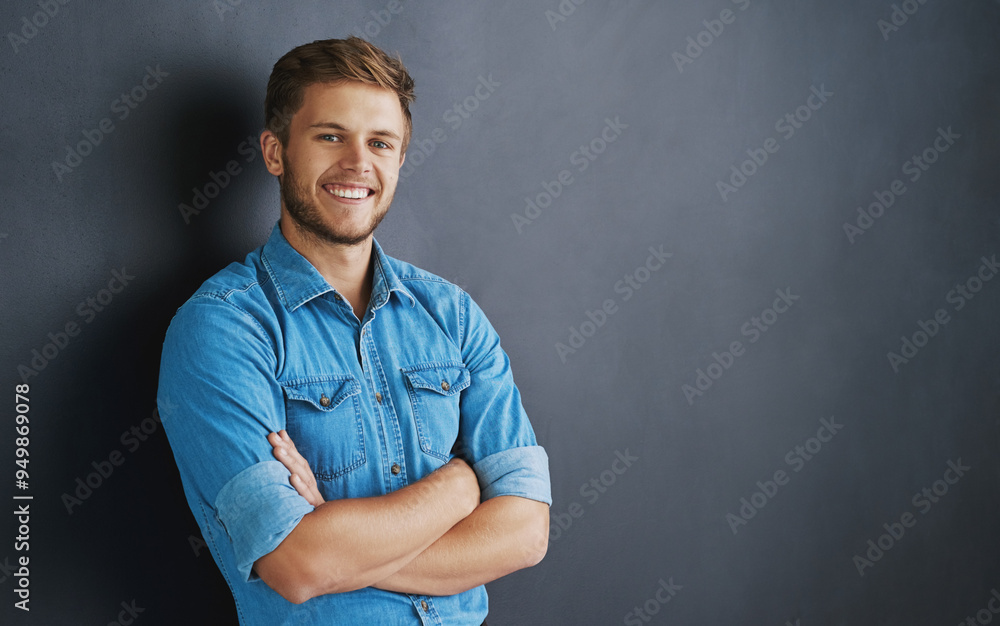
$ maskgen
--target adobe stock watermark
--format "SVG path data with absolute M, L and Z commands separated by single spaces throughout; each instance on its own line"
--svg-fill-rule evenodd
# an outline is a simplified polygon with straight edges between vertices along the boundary
M 208 547 L 199 529 L 198 534 L 189 534 L 187 538 L 188 544 L 196 558 L 201 556 L 201 550 Z
M 706 19 L 701 23 L 706 27 L 695 35 L 686 37 L 687 45 L 684 49 L 684 53 L 674 52 L 672 56 L 679 73 L 683 73 L 685 65 L 694 63 L 694 59 L 696 59 L 724 33 L 726 25 L 730 25 L 734 23 L 738 14 L 734 13 L 731 9 L 725 8 L 719 14 L 718 19 Z M 731 0 L 733 4 L 738 6 L 741 11 L 745 11 L 750 5 L 750 0 Z
M 876 538 L 867 540 L 864 556 L 858 554 L 854 555 L 852 561 L 859 575 L 863 578 L 866 569 L 872 568 L 889 551 L 904 538 L 908 529 L 912 529 L 920 519 L 910 511 L 904 511 L 897 520 L 884 523 L 880 529 L 885 531 Z M 912 506 L 918 510 L 921 516 L 926 515 L 972 467 L 962 464 L 961 456 L 955 460 L 948 460 L 946 469 L 941 479 L 935 480 L 931 485 L 914 494 L 911 499 Z
M 613 298 L 606 298 L 598 309 L 584 311 L 586 319 L 577 326 L 570 326 L 566 343 L 556 342 L 555 351 L 564 365 L 567 361 L 567 357 L 575 353 L 585 345 L 587 340 L 595 335 L 597 331 L 607 323 L 609 318 L 620 310 L 618 302 Z M 657 247 L 649 246 L 649 254 L 644 262 L 615 283 L 612 288 L 615 293 L 622 294 L 622 302 L 627 301 L 649 281 L 653 272 L 660 270 L 673 253 L 663 251 L 663 243 Z
M 1000 615 L 1000 592 L 995 586 L 991 591 L 985 607 L 977 611 L 974 616 L 967 616 L 965 620 L 960 622 L 959 626 L 975 626 L 977 625 L 986 626 L 992 623 L 994 616 Z
M 543 210 L 549 208 L 564 191 L 575 182 L 573 174 L 569 169 L 563 169 L 549 182 L 542 180 L 541 185 L 542 191 L 536 194 L 533 199 L 529 196 L 524 198 L 526 204 L 522 214 L 514 211 L 510 216 L 518 234 L 522 234 L 527 226 L 539 218 Z M 615 115 L 613 120 L 609 117 L 604 118 L 604 127 L 589 143 L 581 145 L 569 155 L 570 165 L 576 166 L 577 173 L 582 173 L 588 169 L 611 144 L 617 140 L 628 126 L 620 122 L 620 116 Z
M 208 208 L 212 200 L 216 199 L 244 170 L 237 159 L 231 159 L 217 172 L 211 169 L 207 176 L 207 181 L 200 186 L 193 187 L 190 203 L 179 203 L 177 207 L 186 225 L 190 225 L 192 217 L 199 215 L 204 210 Z M 260 152 L 260 146 L 256 136 L 248 135 L 236 148 L 237 154 L 242 157 L 243 162 L 247 164 L 253 161 Z
M 902 26 L 906 24 L 911 16 L 915 15 L 922 5 L 926 4 L 927 0 L 905 0 L 899 4 L 892 4 L 892 10 L 888 16 L 888 20 L 882 19 L 877 20 L 876 24 L 884 40 L 888 42 L 890 33 L 898 32 Z
M 117 128 L 110 117 L 104 117 L 91 129 L 84 128 L 81 132 L 83 139 L 79 140 L 75 146 L 65 145 L 66 155 L 62 161 L 53 160 L 51 165 L 58 182 L 62 182 L 64 177 L 82 164 L 85 158 L 91 154 L 101 142 Z M 116 113 L 119 121 L 123 121 L 146 99 L 150 92 L 156 89 L 170 74 L 162 70 L 158 63 L 155 68 L 146 65 L 146 73 L 140 81 L 128 91 L 123 93 L 110 103 L 110 113 Z
M 858 237 L 866 233 L 894 202 L 909 190 L 903 181 L 897 178 L 887 185 L 887 190 L 872 192 L 875 199 L 867 208 L 861 206 L 857 207 L 858 216 L 853 224 L 846 222 L 842 226 L 850 244 L 853 244 Z M 946 130 L 940 127 L 937 130 L 937 135 L 931 144 L 918 155 L 916 154 L 902 165 L 902 174 L 907 175 L 910 182 L 915 183 L 936 163 L 940 155 L 950 149 L 961 136 L 953 132 L 951 125 Z
M 565 21 L 576 12 L 577 8 L 586 2 L 586 0 L 560 0 L 555 12 L 549 9 L 544 12 L 544 16 L 548 22 L 553 32 L 555 32 L 558 24 Z
M 370 17 L 366 17 L 365 23 L 358 30 L 363 31 L 368 38 L 374 38 L 378 36 L 384 28 L 390 24 L 394 16 L 402 13 L 405 7 L 405 3 L 400 0 L 390 0 L 383 9 L 377 10 L 371 10 L 369 13 Z
M 901 367 L 914 359 L 922 348 L 926 347 L 932 338 L 936 337 L 946 324 L 952 320 L 947 309 L 939 307 L 929 319 L 917 321 L 918 329 L 910 336 L 901 336 L 899 352 L 889 351 L 886 356 L 894 373 L 898 374 Z M 952 305 L 952 312 L 958 312 L 964 308 L 1000 270 L 995 254 L 988 258 L 984 256 L 980 258 L 981 263 L 974 274 L 963 282 L 958 284 L 945 295 L 945 301 Z
M 608 489 L 616 483 L 618 478 L 626 473 L 633 463 L 639 461 L 639 457 L 630 454 L 627 447 L 624 452 L 615 450 L 615 457 L 608 469 L 604 470 L 597 476 L 582 484 L 579 489 L 579 495 L 587 500 L 588 505 L 593 506 Z M 563 536 L 572 526 L 575 520 L 580 519 L 585 513 L 584 507 L 579 502 L 573 501 L 566 508 L 566 512 L 550 512 L 550 523 L 549 542 L 554 542 Z
M 243 4 L 243 0 L 213 0 L 210 4 L 221 21 L 224 21 L 226 13 L 231 12 L 235 12 L 237 7 L 241 6 Z
M 16 55 L 20 51 L 18 47 L 23 47 L 40 34 L 50 22 L 54 18 L 60 13 L 60 6 L 66 6 L 72 0 L 38 0 L 37 5 L 41 10 L 31 14 L 30 18 L 26 15 L 21 18 L 19 33 L 12 31 L 7 32 L 7 38 Z
M 661 577 L 658 582 L 658 586 L 652 596 L 640 605 L 636 606 L 624 616 L 624 625 L 629 626 L 640 626 L 651 621 L 653 617 L 659 613 L 662 608 L 673 600 L 678 591 L 682 590 L 683 586 L 675 584 L 672 577 L 665 580 Z
M 19 364 L 17 370 L 23 383 L 27 383 L 30 378 L 39 374 L 68 347 L 72 339 L 80 335 L 83 326 L 72 320 L 66 322 L 62 329 L 46 334 L 49 341 L 40 348 L 33 349 L 28 364 Z M 111 270 L 111 277 L 107 283 L 107 287 L 80 302 L 75 309 L 77 316 L 83 318 L 84 325 L 93 322 L 97 315 L 109 306 L 117 294 L 123 292 L 134 278 L 124 267 L 120 270 Z
M 138 618 L 146 609 L 138 606 L 136 600 L 133 599 L 129 602 L 123 601 L 119 604 L 122 608 L 117 615 L 117 620 L 108 622 L 107 626 L 129 626 L 135 622 Z
M 206 176 L 207 180 L 200 186 L 192 187 L 192 196 L 189 204 L 183 202 L 178 204 L 178 210 L 187 225 L 190 225 L 192 217 L 199 215 L 241 174 L 245 171 L 240 164 L 241 159 L 246 165 L 253 161 L 261 152 L 259 137 L 254 135 L 249 135 L 235 147 L 236 157 L 229 160 L 218 172 L 210 170 Z M 271 110 L 278 123 L 272 131 L 278 133 L 290 124 L 295 112 L 289 107 L 285 107 L 280 112 L 276 109 Z
M 452 107 L 443 112 L 442 120 L 453 133 L 457 132 L 463 125 L 491 96 L 501 84 L 490 72 L 487 76 L 479 75 L 478 80 L 470 95 L 461 100 L 454 103 Z M 413 175 L 417 168 L 427 161 L 440 145 L 446 142 L 449 138 L 448 131 L 441 127 L 437 127 L 430 132 L 428 137 L 420 139 L 413 138 L 408 147 L 405 160 L 399 171 L 400 180 L 404 180 Z
M 731 166 L 728 181 L 718 179 L 716 187 L 723 201 L 727 202 L 730 195 L 737 192 L 767 163 L 769 156 L 777 152 L 781 146 L 778 140 L 769 136 L 762 143 L 762 147 L 746 149 L 746 153 L 750 158 Z M 803 104 L 779 118 L 774 125 L 775 132 L 779 132 L 784 141 L 788 141 L 812 118 L 814 113 L 820 110 L 835 93 L 825 90 L 825 85 L 821 84 L 818 88 L 814 86 L 810 87 L 811 92 Z
M 11 578 L 16 570 L 15 566 L 11 564 L 9 556 L 5 556 L 2 562 L 0 562 L 0 584 L 4 583 Z
M 91 462 L 90 466 L 94 469 L 82 477 L 76 477 L 72 493 L 66 492 L 62 493 L 61 500 L 70 517 L 74 512 L 74 508 L 78 507 L 89 498 L 112 476 L 116 469 L 124 464 L 126 457 L 120 449 L 114 449 L 107 456 Z M 161 419 L 158 409 L 154 409 L 150 416 L 121 433 L 119 440 L 130 454 L 135 452 L 154 434 L 160 429 Z M 176 407 L 167 398 L 165 404 L 168 411 Z
M 789 485 L 792 475 L 780 468 L 768 479 L 756 482 L 757 490 L 748 497 L 740 497 L 738 515 L 728 512 L 724 518 L 735 536 L 743 525 L 744 526 L 778 494 L 780 488 Z M 800 472 L 823 448 L 824 444 L 830 443 L 845 425 L 836 422 L 836 418 L 832 416 L 828 419 L 824 418 L 819 419 L 820 425 L 815 436 L 807 438 L 802 444 L 795 446 L 784 455 L 784 462 L 795 473 Z
M 721 353 L 712 351 L 712 361 L 703 369 L 698 367 L 695 372 L 694 384 L 682 383 L 681 390 L 689 405 L 693 405 L 696 398 L 703 396 L 735 363 L 737 358 L 742 357 L 746 352 L 746 348 L 740 340 L 734 340 L 728 344 L 728 350 L 724 349 Z M 748 344 L 756 343 L 778 320 L 779 316 L 787 312 L 800 298 L 787 287 L 783 290 L 779 288 L 775 292 L 777 296 L 770 307 L 764 309 L 759 316 L 755 315 L 739 327 L 741 336 L 749 338 Z
M 30 561 L 30 556 L 23 555 L 18 558 L 17 563 L 18 567 L 13 573 L 14 581 L 12 582 L 13 592 L 21 599 L 12 603 L 15 607 L 26 612 L 30 612 L 30 571 L 29 567 Z M 23 542 L 27 541 L 27 537 L 18 536 L 14 540 Z M 25 533 L 24 521 L 17 532 Z M 15 515 L 20 512 L 15 509 Z M 19 550 L 22 548 L 15 548 Z
M 362 32 L 369 38 L 374 38 L 378 36 L 384 27 L 388 26 L 394 15 L 399 15 L 403 10 L 406 4 L 400 0 L 390 0 L 383 9 L 370 11 L 363 24 L 351 32 Z M 209 5 L 223 22 L 227 13 L 235 13 L 237 8 L 244 4 L 243 0 L 213 0 Z

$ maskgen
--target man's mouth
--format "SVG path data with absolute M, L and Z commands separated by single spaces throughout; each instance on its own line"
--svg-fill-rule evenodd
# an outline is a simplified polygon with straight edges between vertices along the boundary
M 368 187 L 352 185 L 332 184 L 325 184 L 322 188 L 335 197 L 347 199 L 362 199 L 374 194 L 374 190 Z

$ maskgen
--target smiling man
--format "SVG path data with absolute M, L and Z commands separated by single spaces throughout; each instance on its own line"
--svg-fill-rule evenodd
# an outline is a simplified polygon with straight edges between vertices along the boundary
M 261 146 L 268 171 L 279 179 L 281 215 L 266 244 L 208 280 L 177 312 L 165 337 L 159 393 L 163 422 L 179 468 L 187 499 L 213 556 L 233 592 L 241 624 L 480 625 L 489 611 L 484 583 L 537 563 L 546 554 L 550 497 L 547 456 L 537 444 L 496 332 L 468 294 L 444 279 L 387 256 L 372 236 L 389 209 L 411 131 L 412 81 L 401 62 L 361 39 L 317 41 L 294 49 L 276 63 L 268 84 Z

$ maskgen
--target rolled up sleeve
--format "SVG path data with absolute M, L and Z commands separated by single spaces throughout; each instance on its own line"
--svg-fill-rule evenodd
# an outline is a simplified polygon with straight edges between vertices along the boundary
M 280 462 L 270 461 L 256 464 L 244 470 L 231 479 L 219 492 L 215 504 L 218 517 L 232 544 L 238 570 L 243 581 L 257 580 L 257 576 L 252 570 L 255 561 L 274 550 L 296 526 L 303 517 L 315 509 L 289 484 L 290 473 Z
M 542 502 L 551 505 L 551 491 L 548 467 L 548 458 L 544 449 L 538 445 L 513 448 L 495 453 L 482 459 L 473 466 L 479 482 L 483 500 L 503 495 L 518 496 Z

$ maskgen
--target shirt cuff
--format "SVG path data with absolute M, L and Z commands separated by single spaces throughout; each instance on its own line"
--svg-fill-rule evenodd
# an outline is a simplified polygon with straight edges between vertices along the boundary
M 552 504 L 547 454 L 542 447 L 537 445 L 514 448 L 495 453 L 480 460 L 473 467 L 479 481 L 483 501 L 497 496 L 506 495 L 518 496 L 548 504 Z
M 289 480 L 290 473 L 278 460 L 258 463 L 245 469 L 233 478 L 220 490 L 215 503 L 218 519 L 227 533 L 232 544 L 238 569 L 244 582 L 259 578 L 251 571 L 256 560 L 273 551 L 296 526 L 306 514 L 313 511 L 314 507 L 291 486 Z

